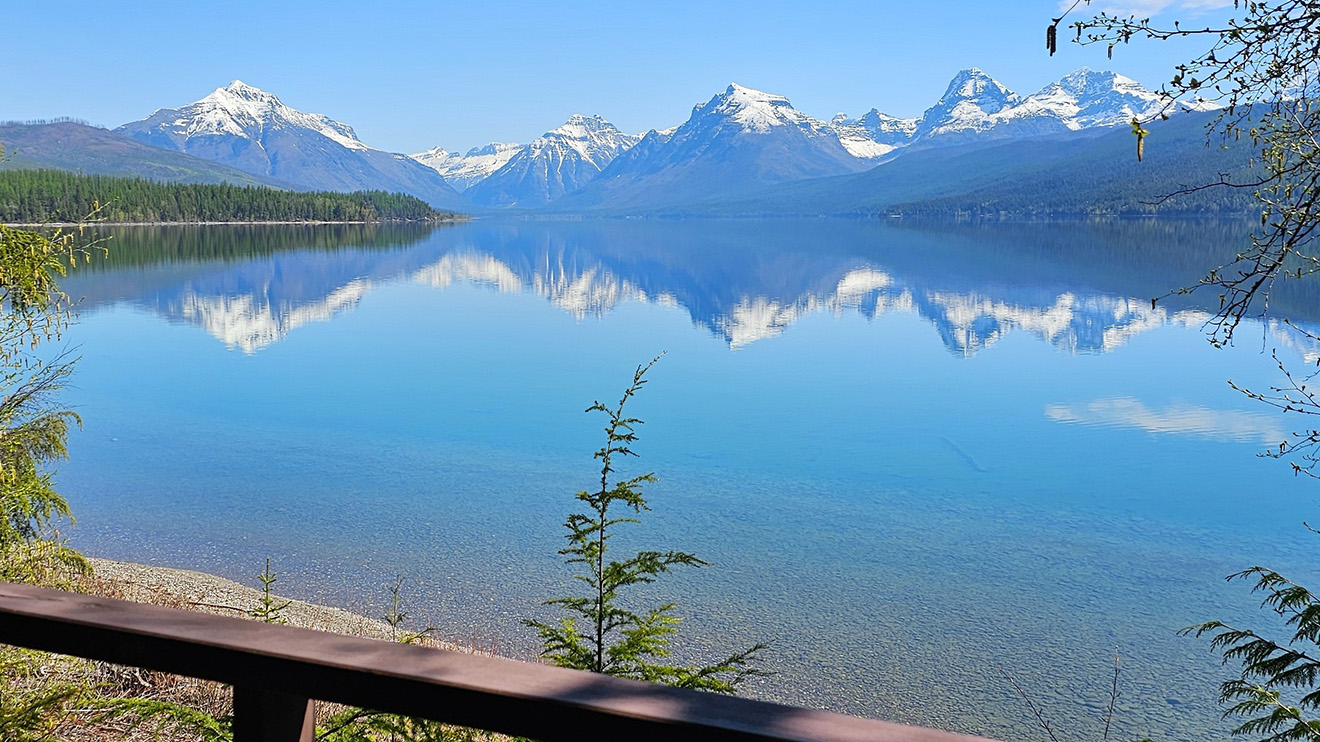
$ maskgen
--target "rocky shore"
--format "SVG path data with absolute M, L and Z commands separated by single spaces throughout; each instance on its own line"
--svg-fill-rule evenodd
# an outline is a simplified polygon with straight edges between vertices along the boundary
M 210 574 L 187 570 L 152 566 L 90 557 L 95 577 L 92 583 L 92 591 L 113 597 L 145 603 L 158 604 L 223 615 L 246 617 L 261 599 L 262 591 Z M 292 626 L 369 638 L 390 640 L 394 633 L 388 623 L 337 608 L 290 599 L 280 615 Z M 457 645 L 428 639 L 425 644 L 439 648 L 469 652 L 474 651 Z

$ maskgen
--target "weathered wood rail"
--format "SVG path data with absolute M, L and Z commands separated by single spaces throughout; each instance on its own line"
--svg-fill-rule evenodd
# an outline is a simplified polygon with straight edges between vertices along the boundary
M 541 665 L 359 638 L 0 582 L 0 643 L 222 682 L 234 686 L 234 742 L 309 742 L 314 738 L 313 699 L 368 708 L 552 742 L 562 740 L 796 742 L 970 742 L 979 739 L 951 733 L 752 700 L 697 692 Z

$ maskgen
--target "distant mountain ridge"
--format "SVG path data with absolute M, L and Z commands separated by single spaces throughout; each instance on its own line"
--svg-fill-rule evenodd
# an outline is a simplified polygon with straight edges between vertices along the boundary
M 973 68 L 959 73 L 939 102 L 924 114 L 916 129 L 914 140 L 929 142 L 942 137 L 946 142 L 965 141 L 972 135 L 983 140 L 1047 135 L 1087 129 L 1112 127 L 1128 123 L 1134 116 L 1144 121 L 1156 118 L 1170 103 L 1157 94 L 1147 90 L 1135 81 L 1112 72 L 1097 72 L 1083 67 L 1025 98 L 1007 89 L 980 70 Z
M 1169 103 L 1158 94 L 1147 90 L 1134 80 L 1110 71 L 1098 71 L 1082 68 L 1049 85 L 1025 99 L 1019 107 L 1025 116 L 1036 110 L 1059 117 L 1069 130 L 1079 130 L 1084 128 L 1118 126 L 1126 124 L 1134 117 L 1144 120 L 1155 118 Z M 1206 106 L 1197 110 L 1210 110 Z
M 875 108 L 855 120 L 842 113 L 825 123 L 793 108 L 787 98 L 734 84 L 706 103 L 695 106 L 689 120 L 673 130 L 652 132 L 620 156 L 592 182 L 542 207 L 554 212 L 605 211 L 641 212 L 731 199 L 769 187 L 857 173 L 902 157 L 906 151 L 951 146 L 989 146 L 1002 141 L 1106 132 L 1136 117 L 1144 121 L 1197 106 L 1173 106 L 1168 100 L 1118 73 L 1082 68 L 1028 96 L 1018 94 L 976 67 L 955 74 L 942 97 L 919 117 L 906 119 L 888 115 Z
M 924 202 L 936 198 L 958 211 L 985 212 L 1006 204 L 1035 213 L 1033 202 L 1059 204 L 1087 197 L 1072 177 L 1063 179 L 1060 190 L 1029 189 L 1004 200 L 984 189 L 992 187 L 1002 193 L 1029 178 L 1040 179 L 1052 160 L 1074 162 L 1088 139 L 1117 136 L 1106 152 L 1122 145 L 1124 124 L 1203 106 L 1172 103 L 1116 72 L 1079 69 L 1029 95 L 1020 95 L 976 67 L 957 72 L 940 98 L 918 117 L 898 118 L 874 108 L 856 119 L 842 113 L 825 122 L 794 108 L 786 97 L 734 84 L 692 108 L 689 118 L 679 126 L 638 135 L 623 132 L 601 116 L 577 115 L 527 144 L 493 142 L 460 155 L 438 147 L 409 156 L 386 152 L 365 144 L 349 124 L 291 108 L 273 94 L 236 81 L 185 107 L 161 110 L 116 130 L 123 138 L 89 128 L 60 153 L 50 140 L 25 166 L 54 167 L 171 180 L 273 185 L 303 190 L 384 190 L 415 195 L 444 210 L 493 213 L 502 211 L 615 214 L 874 213 L 900 205 L 925 210 Z M 1131 174 L 1167 191 L 1181 174 L 1176 166 L 1152 165 Z M 1199 164 L 1210 161 L 1189 151 L 1193 140 L 1178 134 L 1179 154 Z M 953 202 L 974 193 L 987 193 L 982 202 Z M 994 149 L 1016 142 L 1031 142 L 1030 149 Z
M 456 208 L 463 203 L 457 192 L 435 171 L 402 154 L 383 152 L 362 142 L 351 127 L 321 114 L 305 113 L 287 106 L 275 95 L 236 80 L 195 102 L 177 109 L 160 109 L 143 120 L 123 125 L 116 130 L 146 144 L 225 164 L 246 172 L 283 181 L 300 188 L 337 191 L 380 190 L 408 193 L 441 208 Z
M 1231 143 L 1226 149 L 1206 146 L 1206 127 L 1214 112 L 1192 112 L 1149 123 L 1145 161 L 1136 161 L 1134 137 L 1124 127 L 1015 139 L 964 140 L 944 146 L 911 146 L 881 165 L 858 174 L 785 183 L 755 192 L 692 204 L 673 203 L 655 208 L 654 213 L 667 216 L 760 215 L 793 216 L 822 216 L 1037 217 L 1163 213 L 1245 214 L 1253 209 L 1250 194 L 1242 189 L 1207 189 L 1157 205 L 1160 196 L 1186 186 L 1216 182 L 1222 173 L 1244 180 L 1254 154 L 1249 146 Z
M 856 157 L 866 159 L 878 158 L 909 143 L 915 133 L 919 119 L 902 119 L 884 114 L 874 108 L 858 119 L 849 119 L 845 113 L 838 113 L 831 121 L 831 125 L 839 134 L 841 142 L 848 151 Z
M 1084 67 L 1024 98 L 975 66 L 956 73 L 940 99 L 916 119 L 899 119 L 873 109 L 858 120 L 839 113 L 832 122 L 855 156 L 877 158 L 908 145 L 937 146 L 998 139 L 1031 137 L 1118 126 L 1128 123 L 1134 116 L 1146 122 L 1173 108 L 1171 102 L 1129 78 L 1110 71 L 1096 71 Z
M 637 143 L 641 137 L 622 132 L 599 115 L 587 116 L 575 114 L 563 125 L 545 133 L 517 151 L 504 165 L 466 191 L 467 199 L 480 206 L 497 207 L 507 206 L 525 208 L 543 206 L 589 183 L 622 153 Z
M 493 142 L 483 146 L 471 148 L 464 154 L 451 153 L 441 147 L 437 147 L 410 155 L 413 159 L 437 171 L 454 188 L 461 191 L 484 179 L 502 167 L 525 146 L 517 143 Z

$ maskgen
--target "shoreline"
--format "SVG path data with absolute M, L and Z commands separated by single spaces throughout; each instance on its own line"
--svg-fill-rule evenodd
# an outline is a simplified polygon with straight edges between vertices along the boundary
M 142 222 L 86 222 L 0 223 L 0 226 L 23 228 L 59 228 L 82 227 L 86 228 L 99 226 L 116 227 L 155 226 L 242 226 L 265 225 L 287 226 L 292 225 L 318 226 L 325 225 L 411 224 L 426 225 L 452 224 L 471 221 L 474 217 L 460 216 L 460 217 L 431 220 L 336 221 L 164 221 Z
M 93 568 L 91 583 L 94 592 L 121 599 L 234 617 L 251 618 L 249 612 L 260 604 L 262 591 L 216 575 L 192 570 L 118 561 L 96 557 L 87 557 Z M 280 604 L 287 603 L 280 613 L 288 625 L 339 634 L 389 641 L 412 632 L 413 627 L 405 626 L 394 631 L 383 619 L 369 617 L 345 609 L 290 598 L 274 593 Z M 427 636 L 423 645 L 470 654 L 498 655 Z M 94 589 L 98 584 L 111 589 Z

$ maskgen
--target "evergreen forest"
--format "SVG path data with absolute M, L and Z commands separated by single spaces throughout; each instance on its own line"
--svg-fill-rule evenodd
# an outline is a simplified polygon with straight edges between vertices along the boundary
M 438 221 L 456 218 L 457 214 L 437 211 L 421 200 L 408 195 L 378 191 L 363 191 L 350 193 L 289 191 L 271 188 L 222 184 L 174 184 L 143 179 L 43 170 L 0 170 L 0 223 L 36 224 L 79 221 L 90 216 L 106 222 L 335 222 Z

